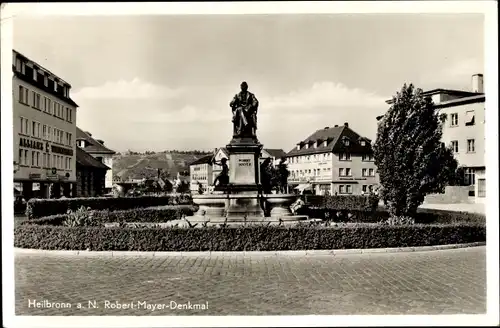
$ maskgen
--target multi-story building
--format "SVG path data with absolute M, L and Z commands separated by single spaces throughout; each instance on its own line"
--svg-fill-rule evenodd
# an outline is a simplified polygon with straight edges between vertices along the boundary
M 446 114 L 446 120 L 443 126 L 443 131 L 442 140 L 445 145 L 450 146 L 453 150 L 459 165 L 464 167 L 465 171 L 464 181 L 466 185 L 470 185 L 470 195 L 475 195 L 476 202 L 481 202 L 485 199 L 486 193 L 485 184 L 486 182 L 485 175 L 485 96 L 483 86 L 483 74 L 474 74 L 472 78 L 471 91 L 436 89 L 424 92 L 424 95 L 432 98 L 436 109 L 441 113 Z M 393 100 L 388 100 L 387 103 L 391 104 Z
M 108 167 L 105 178 L 104 191 L 106 193 L 111 191 L 113 186 L 113 171 L 112 173 L 113 159 L 114 151 L 104 146 L 104 141 L 99 139 L 94 139 L 91 133 L 84 131 L 77 127 L 76 130 L 76 138 L 77 146 L 83 150 Z
M 42 66 L 18 52 L 13 50 L 13 119 L 14 165 L 16 169 L 14 175 L 14 183 L 22 185 L 22 195 L 28 199 L 33 197 L 33 189 L 39 189 L 38 197 L 46 198 L 63 196 L 70 197 L 74 194 L 74 186 L 76 182 L 76 149 L 75 145 L 76 127 L 76 110 L 78 106 L 70 97 L 71 85 Z
M 199 191 L 199 184 L 203 185 L 202 186 L 203 192 L 207 192 L 209 186 L 213 185 L 213 175 L 212 171 L 213 167 L 213 155 L 208 155 L 198 159 L 190 164 L 190 188 L 191 192 L 196 193 Z
M 328 193 L 342 195 L 367 193 L 374 190 L 379 182 L 378 176 L 374 160 L 371 140 L 354 132 L 346 122 L 343 126 L 326 127 L 315 132 L 299 143 L 287 155 L 288 168 L 290 172 L 289 185 L 301 191 L 309 189 L 315 194 L 323 195 Z

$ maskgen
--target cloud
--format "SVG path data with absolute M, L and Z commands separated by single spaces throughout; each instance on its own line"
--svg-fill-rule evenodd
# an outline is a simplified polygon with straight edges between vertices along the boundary
M 276 109 L 280 109 L 284 108 L 292 110 L 306 111 L 313 108 L 322 108 L 326 109 L 341 108 L 374 108 L 378 107 L 384 102 L 384 98 L 372 92 L 356 88 L 350 88 L 343 84 L 329 81 L 325 81 L 315 83 L 309 88 L 290 92 L 289 94 L 277 96 L 269 99 L 265 104 L 265 108 Z
M 182 145 L 191 149 L 209 149 L 221 146 L 228 142 L 231 136 L 231 112 L 228 106 L 227 93 L 213 86 L 183 88 L 183 93 L 171 92 L 171 98 L 160 99 L 144 95 L 154 95 L 156 91 L 165 88 L 136 80 L 135 83 L 117 83 L 104 85 L 93 93 L 82 89 L 80 105 L 81 109 L 78 113 L 78 125 L 109 141 L 109 145 L 119 150 L 131 148 L 138 149 L 163 149 Z M 309 87 L 273 96 L 262 94 L 256 94 L 260 102 L 258 117 L 258 137 L 268 148 L 282 148 L 286 150 L 318 129 L 348 122 L 355 131 L 372 139 L 376 129 L 376 116 L 386 109 L 385 98 L 372 92 L 356 88 L 350 88 L 343 84 L 328 81 L 315 83 Z M 129 87 L 128 98 L 117 97 Z M 107 89 L 116 91 L 112 95 L 116 98 L 110 98 L 108 93 L 101 94 Z M 134 85 L 141 91 L 132 90 Z M 139 101 L 130 100 L 142 97 Z
M 138 78 L 135 78 L 130 81 L 121 80 L 117 81 L 109 81 L 102 85 L 90 87 L 85 87 L 76 91 L 72 95 L 76 100 L 87 99 L 87 100 L 96 99 L 140 99 L 144 100 L 151 99 L 166 99 L 178 97 L 183 92 L 179 89 L 172 89 L 166 86 L 153 84 L 142 80 Z

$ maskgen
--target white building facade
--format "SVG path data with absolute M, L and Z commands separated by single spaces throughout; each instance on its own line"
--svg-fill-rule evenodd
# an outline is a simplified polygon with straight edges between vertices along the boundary
M 324 129 L 318 130 L 301 142 L 297 143 L 296 147 L 287 154 L 287 160 L 290 173 L 288 181 L 290 186 L 293 186 L 300 191 L 308 190 L 314 194 L 321 195 L 339 195 L 364 194 L 373 191 L 378 187 L 379 181 L 370 140 L 361 136 L 349 128 L 348 122 L 342 126 L 326 127 Z
M 14 151 L 14 183 L 20 185 L 22 194 L 26 198 L 36 197 L 41 198 L 58 197 L 62 196 L 71 197 L 74 191 L 76 180 L 76 117 L 78 105 L 70 97 L 71 85 L 30 59 L 16 51 L 13 51 L 13 129 Z

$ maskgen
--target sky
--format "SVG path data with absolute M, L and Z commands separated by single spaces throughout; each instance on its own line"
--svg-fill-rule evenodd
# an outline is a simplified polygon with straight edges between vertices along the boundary
M 347 122 L 354 131 L 373 140 L 376 136 L 376 117 L 387 110 L 386 100 L 396 93 L 404 83 L 412 83 L 421 89 L 444 88 L 470 90 L 472 74 L 484 73 L 484 17 L 479 14 L 312 14 L 308 15 L 185 15 L 129 16 L 19 17 L 14 20 L 14 49 L 48 69 L 72 85 L 70 96 L 78 104 L 77 125 L 116 151 L 207 150 L 226 145 L 232 137 L 230 100 L 239 90 L 240 83 L 245 80 L 259 101 L 257 138 L 266 148 L 281 148 L 287 151 L 318 129 Z

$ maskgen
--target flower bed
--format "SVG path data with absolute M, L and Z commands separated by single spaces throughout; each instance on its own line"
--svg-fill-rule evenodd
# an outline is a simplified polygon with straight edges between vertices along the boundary
M 320 227 L 298 226 L 291 227 L 257 226 L 232 228 L 224 227 L 211 227 L 195 229 L 187 228 L 136 228 L 70 227 L 33 224 L 29 222 L 14 228 L 14 247 L 53 250 L 132 251 L 255 251 L 306 250 L 365 248 L 408 247 L 481 242 L 486 241 L 486 226 L 478 224 L 425 225 L 403 225 L 399 226 L 383 225 L 359 225 L 343 227 Z
M 29 219 L 33 219 L 53 215 L 64 214 L 69 210 L 76 210 L 82 206 L 89 207 L 93 210 L 103 210 L 116 211 L 137 208 L 143 208 L 157 206 L 184 204 L 192 204 L 192 200 L 190 195 L 169 195 L 167 196 L 153 196 L 131 197 L 106 198 L 102 197 L 80 198 L 52 199 L 32 199 L 28 201 L 26 209 L 26 215 Z
M 86 216 L 84 220 L 88 222 L 92 221 L 92 225 L 102 225 L 103 223 L 126 222 L 137 222 L 160 223 L 181 219 L 183 215 L 187 216 L 191 216 L 196 212 L 197 208 L 191 205 L 169 205 L 169 206 L 129 209 L 131 210 L 109 211 L 105 210 L 101 211 L 91 210 L 93 211 L 74 212 L 76 216 Z M 31 224 L 40 225 L 44 225 L 61 226 L 73 214 L 59 214 L 55 215 L 49 216 L 21 222 L 21 225 L 27 225 Z
M 340 210 L 341 211 L 320 207 L 314 207 L 308 208 L 298 214 L 308 215 L 311 218 L 319 218 L 333 221 L 334 222 L 360 222 L 373 223 L 386 221 L 389 217 L 389 213 L 385 210 L 381 208 L 373 212 L 358 211 Z M 474 222 L 482 224 L 486 224 L 486 219 L 485 215 L 477 213 L 459 212 L 430 209 L 419 209 L 415 218 L 415 223 L 430 224 L 435 224 L 440 223 L 445 224 L 449 224 L 465 222 Z

